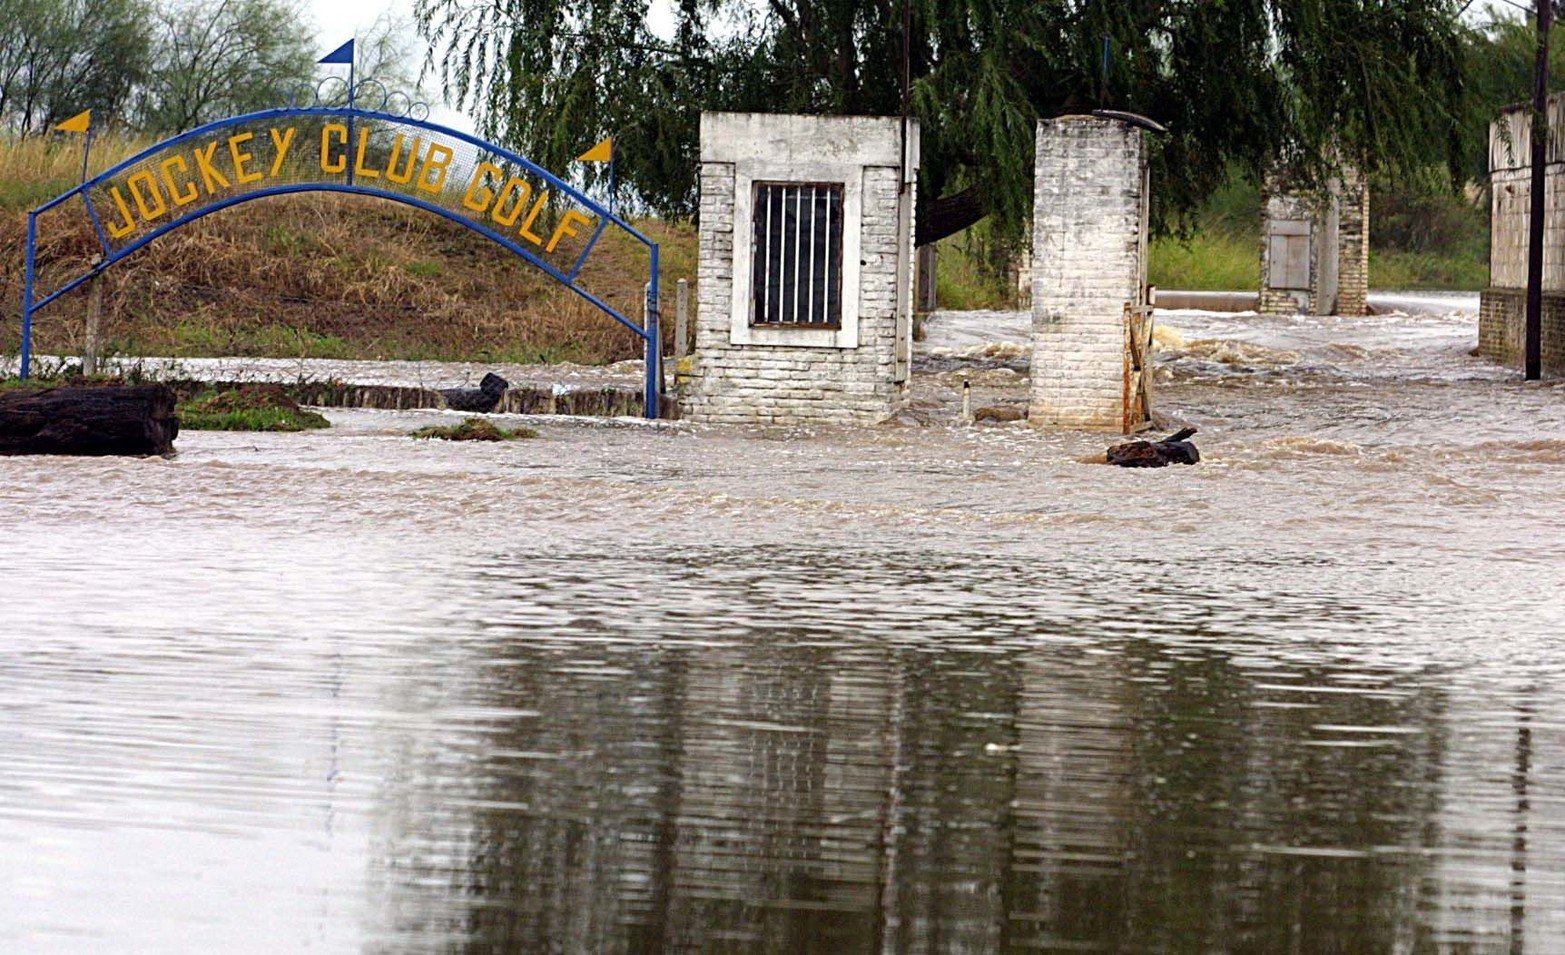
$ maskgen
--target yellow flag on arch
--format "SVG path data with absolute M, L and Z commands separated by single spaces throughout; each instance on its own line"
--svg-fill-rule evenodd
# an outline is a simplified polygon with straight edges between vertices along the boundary
M 610 162 L 613 158 L 614 141 L 612 137 L 604 139 L 578 157 L 578 161 L 587 162 Z
M 58 124 L 54 128 L 59 131 L 75 133 L 86 133 L 90 130 L 91 122 L 91 112 L 90 108 Z

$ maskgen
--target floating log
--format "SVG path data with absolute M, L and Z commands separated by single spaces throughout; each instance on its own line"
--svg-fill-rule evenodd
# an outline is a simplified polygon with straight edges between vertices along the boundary
M 1023 420 L 1028 416 L 1025 408 L 1001 405 L 993 405 L 980 408 L 973 412 L 972 417 L 974 421 L 988 421 L 1006 423 Z
M 0 455 L 44 454 L 63 455 L 153 455 L 170 453 L 178 433 L 175 392 L 163 384 L 129 386 L 65 387 L 0 390 Z
M 1106 453 L 1107 463 L 1123 467 L 1142 468 L 1160 468 L 1172 464 L 1182 464 L 1193 465 L 1200 460 L 1199 450 L 1188 440 L 1198 430 L 1192 427 L 1181 430 L 1161 441 L 1150 441 L 1138 440 L 1110 447 Z

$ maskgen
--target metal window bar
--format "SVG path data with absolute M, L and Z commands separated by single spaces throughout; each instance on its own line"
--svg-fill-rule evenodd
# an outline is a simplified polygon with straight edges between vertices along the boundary
M 839 314 L 833 306 L 833 293 L 837 279 L 833 265 L 832 239 L 835 231 L 833 222 L 834 205 L 839 194 L 834 191 L 828 191 L 826 199 L 827 205 L 827 219 L 823 258 L 827 264 L 826 277 L 823 290 L 823 305 L 824 313 L 829 316 Z
M 794 188 L 794 228 L 792 229 L 794 250 L 792 274 L 793 278 L 792 319 L 795 324 L 799 324 L 800 270 L 803 241 L 802 226 L 802 199 L 805 186 Z M 805 323 L 809 322 L 809 317 L 806 313 Z
M 761 313 L 761 321 L 771 321 L 771 278 L 769 266 L 771 256 L 772 222 L 772 203 L 769 193 L 766 197 L 766 216 L 765 249 L 760 268 L 754 278 L 764 291 L 764 307 Z
M 833 328 L 840 327 L 842 230 L 842 186 L 838 184 L 792 183 L 757 183 L 755 189 L 752 246 L 752 324 Z
M 818 192 L 812 189 L 810 200 L 810 218 L 809 233 L 810 237 L 808 294 L 807 311 L 811 316 L 821 314 L 821 311 L 816 309 L 815 301 L 817 292 L 819 287 L 816 280 L 816 247 Z

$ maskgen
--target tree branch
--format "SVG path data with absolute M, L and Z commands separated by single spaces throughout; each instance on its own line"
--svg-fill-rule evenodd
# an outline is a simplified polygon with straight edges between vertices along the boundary
M 932 243 L 961 231 L 980 221 L 988 215 L 990 210 L 987 196 L 980 187 L 973 186 L 952 195 L 940 197 L 921 204 L 917 212 L 917 224 L 915 236 L 915 246 L 922 246 Z

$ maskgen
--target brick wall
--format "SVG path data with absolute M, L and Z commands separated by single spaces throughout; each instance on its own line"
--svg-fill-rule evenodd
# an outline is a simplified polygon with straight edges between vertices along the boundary
M 1524 364 L 1525 302 L 1531 187 L 1530 141 L 1531 110 L 1518 107 L 1504 112 L 1490 128 L 1491 218 L 1490 287 L 1481 294 L 1479 352 L 1487 358 L 1520 370 Z M 1552 134 L 1546 151 L 1542 342 L 1542 371 L 1549 376 L 1565 375 L 1565 208 L 1562 204 L 1561 179 L 1565 174 L 1565 143 L 1559 133 L 1565 126 L 1565 93 L 1550 96 L 1549 109 Z
M 1118 120 L 1070 116 L 1040 122 L 1037 129 L 1032 276 L 1033 349 L 1030 421 L 1034 427 L 1058 426 L 1116 431 L 1123 426 L 1125 355 L 1125 304 L 1140 301 L 1145 276 L 1147 192 L 1146 161 L 1141 130 Z
M 1490 288 L 1481 293 L 1480 310 L 1479 352 L 1497 362 L 1521 370 L 1524 366 L 1525 290 Z M 1543 297 L 1541 348 L 1542 370 L 1544 374 L 1554 376 L 1565 375 L 1565 294 L 1546 292 Z
M 1367 296 L 1369 288 L 1369 188 L 1366 180 L 1355 172 L 1344 175 L 1340 205 L 1338 289 L 1336 314 L 1346 316 L 1360 316 L 1368 314 Z
M 1526 287 L 1528 236 L 1530 217 L 1530 159 L 1531 111 L 1519 108 L 1506 111 L 1490 128 L 1491 219 L 1490 286 L 1499 289 L 1521 289 Z M 1565 174 L 1565 146 L 1559 134 L 1565 123 L 1565 95 L 1555 94 L 1548 100 L 1552 133 L 1546 155 L 1545 231 L 1543 289 L 1550 292 L 1565 292 L 1565 209 L 1561 206 L 1560 177 Z
M 912 298 L 912 226 L 913 184 L 899 194 L 900 126 L 895 119 L 708 114 L 703 116 L 697 319 L 694 354 L 680 381 L 681 416 L 696 421 L 731 424 L 820 422 L 871 423 L 884 419 L 906 398 L 906 372 L 896 359 L 909 347 Z M 737 203 L 750 204 L 752 180 L 843 183 L 858 196 L 856 222 L 852 195 L 845 203 L 844 231 L 857 230 L 857 269 L 843 268 L 843 297 L 855 296 L 857 311 L 853 336 L 804 329 L 803 336 L 817 336 L 804 345 L 746 341 L 748 314 L 736 315 L 736 255 L 750 255 L 750 236 L 736 234 L 736 223 L 749 216 Z M 911 138 L 910 162 L 916 169 L 917 139 Z M 798 332 L 774 336 L 799 341 Z

